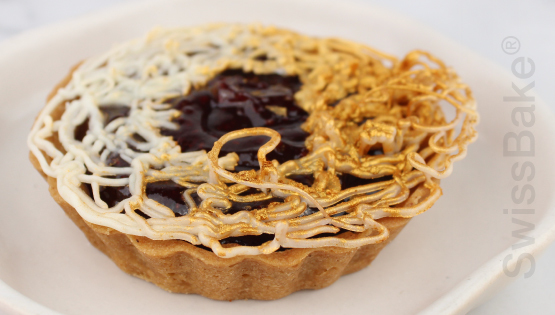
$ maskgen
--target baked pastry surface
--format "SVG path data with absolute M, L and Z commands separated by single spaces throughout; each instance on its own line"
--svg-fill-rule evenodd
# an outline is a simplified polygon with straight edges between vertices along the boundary
M 195 29 L 154 31 L 141 44 L 118 47 L 105 57 L 89 60 L 79 66 L 53 91 L 30 136 L 31 161 L 49 182 L 51 194 L 95 246 L 106 254 L 123 270 L 173 292 L 194 293 L 221 300 L 246 299 L 276 299 L 301 289 L 318 289 L 333 283 L 340 275 L 354 272 L 368 265 L 382 248 L 397 235 L 411 217 L 428 209 L 440 195 L 439 179 L 449 175 L 454 161 L 464 157 L 467 145 L 477 137 L 473 126 L 478 120 L 470 90 L 442 63 L 427 53 L 413 52 L 400 61 L 361 45 L 335 39 L 314 39 L 271 27 L 218 25 Z M 264 158 L 280 141 L 279 133 L 267 128 L 252 128 L 226 134 L 217 141 L 211 151 L 187 156 L 171 137 L 160 136 L 159 128 L 170 127 L 176 112 L 163 106 L 164 102 L 180 93 L 186 94 L 228 68 L 263 74 L 278 73 L 298 75 L 304 86 L 294 95 L 298 105 L 311 114 L 302 127 L 310 134 L 305 143 L 310 153 L 296 161 L 269 162 Z M 170 56 L 183 48 L 182 54 L 192 57 L 223 51 L 217 35 L 232 42 L 244 36 L 240 45 L 231 46 L 243 52 L 208 60 L 212 65 L 193 69 L 199 78 L 187 81 L 179 74 L 190 71 L 161 64 L 143 67 L 142 77 L 136 73 L 122 75 L 127 78 L 118 82 L 103 81 L 102 73 L 115 73 L 112 79 L 126 70 L 109 56 L 130 58 L 143 45 L 160 45 L 161 57 Z M 150 201 L 144 190 L 148 183 L 171 180 L 198 194 L 202 200 L 199 204 L 188 203 L 188 211 L 183 216 L 155 201 Z M 271 140 L 258 151 L 259 171 L 231 172 L 241 159 L 232 152 L 221 158 L 218 154 L 228 138 L 267 135 Z M 92 110 L 83 115 L 79 110 L 115 103 L 114 99 L 135 103 L 119 125 L 94 124 L 95 115 L 106 113 Z M 258 189 L 245 200 L 252 201 L 278 197 L 284 202 L 231 214 L 226 212 L 247 188 Z M 100 196 L 104 186 L 129 186 L 130 197 L 110 207 Z M 221 242 L 234 236 L 275 234 L 274 240 L 255 246 Z M 391 178 L 344 189 L 337 176 L 343 173 L 366 179 Z M 315 179 L 311 187 L 287 178 L 293 174 L 312 174 Z M 446 123 L 439 102 L 445 102 L 456 109 L 456 118 Z M 106 164 L 114 152 L 128 162 L 119 170 Z M 184 49 L 183 45 L 208 32 L 211 42 Z M 135 75 L 145 82 L 133 87 L 129 96 L 124 84 Z M 118 142 L 120 136 L 128 139 L 138 133 L 146 143 Z M 86 121 L 85 137 L 76 141 L 76 130 Z M 79 91 L 79 82 L 88 80 L 93 89 Z M 177 86 L 172 75 L 190 83 Z M 80 104 L 96 93 L 92 105 Z M 375 157 L 367 152 L 379 150 Z M 200 46 L 209 50 L 199 53 Z

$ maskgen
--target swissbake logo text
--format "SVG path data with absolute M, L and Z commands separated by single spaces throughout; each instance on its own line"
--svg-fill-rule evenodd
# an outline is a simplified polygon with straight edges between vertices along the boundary
M 503 272 L 510 277 L 514 277 L 524 273 L 525 278 L 531 277 L 535 270 L 535 258 L 525 249 L 535 243 L 535 238 L 528 235 L 535 229 L 535 225 L 527 219 L 536 214 L 534 204 L 536 196 L 534 185 L 534 180 L 536 172 L 534 161 L 536 155 L 535 140 L 533 129 L 535 122 L 535 97 L 533 93 L 535 85 L 534 75 L 536 67 L 535 62 L 529 57 L 520 55 L 521 43 L 516 36 L 507 36 L 502 41 L 502 49 L 504 53 L 514 58 L 511 64 L 511 71 L 515 79 L 511 84 L 511 94 L 503 96 L 503 105 L 511 108 L 511 121 L 515 129 L 504 134 L 503 139 L 503 157 L 515 160 L 510 170 L 513 185 L 510 189 L 511 207 L 503 209 L 503 214 L 511 216 L 510 220 L 513 224 L 512 237 L 516 239 L 516 243 L 511 246 L 512 252 L 503 257 Z

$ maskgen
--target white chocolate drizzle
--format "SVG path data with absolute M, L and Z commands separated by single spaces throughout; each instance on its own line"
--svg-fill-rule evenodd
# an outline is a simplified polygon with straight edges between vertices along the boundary
M 471 90 L 460 81 L 454 71 L 426 52 L 413 51 L 400 60 L 361 44 L 333 38 L 313 38 L 282 29 L 252 25 L 217 24 L 193 28 L 155 29 L 145 37 L 118 45 L 103 55 L 87 59 L 74 71 L 68 84 L 57 91 L 40 114 L 28 138 L 28 145 L 46 175 L 56 178 L 58 192 L 86 221 L 125 233 L 160 240 L 178 239 L 211 248 L 219 257 L 268 254 L 280 248 L 312 248 L 330 246 L 351 248 L 385 241 L 390 232 L 377 220 L 384 217 L 412 217 L 429 209 L 442 193 L 437 180 L 451 175 L 453 163 L 465 157 L 468 144 L 475 140 L 478 116 Z M 266 155 L 279 143 L 280 135 L 269 128 L 252 128 L 228 133 L 216 142 L 212 151 L 183 152 L 172 138 L 160 135 L 160 128 L 177 128 L 171 119 L 178 114 L 164 100 L 188 93 L 195 87 L 201 86 L 222 71 L 229 68 L 262 74 L 297 75 L 303 86 L 295 95 L 296 103 L 311 115 L 302 128 L 311 134 L 306 141 L 308 156 L 281 164 L 266 160 Z M 239 157 L 234 153 L 218 158 L 221 147 L 230 139 L 265 134 L 271 138 L 258 152 L 260 171 L 233 172 Z M 176 217 L 173 210 L 145 196 L 146 183 L 171 180 L 186 188 L 183 197 L 190 209 L 187 215 Z M 273 233 L 274 239 L 259 246 L 222 246 L 220 240 L 234 236 L 257 235 Z M 132 196 L 110 208 L 99 194 L 100 186 L 127 186 Z M 267 208 L 225 214 L 232 203 L 266 200 L 273 197 L 285 198 L 282 203 L 272 203 Z M 389 176 L 393 179 L 341 190 L 337 173 L 347 173 L 360 178 L 378 178 Z M 118 118 L 105 125 L 102 107 L 114 105 L 129 106 L 129 116 Z M 116 154 L 129 163 L 129 167 L 108 167 L 106 162 L 110 154 Z M 405 206 L 415 187 L 425 187 L 429 193 L 422 199 Z M 309 187 L 287 177 L 298 174 L 313 174 L 315 182 Z M 88 121 L 87 135 L 81 140 L 75 138 L 75 128 Z M 454 108 L 455 119 L 446 121 L 441 106 Z M 338 233 L 341 229 L 365 234 L 355 238 L 344 238 Z M 258 193 L 246 196 L 240 194 L 251 188 L 258 188 Z M 368 155 L 370 149 L 383 149 L 383 155 Z M 196 192 L 203 201 L 197 205 L 191 195 Z M 92 197 L 83 188 L 83 184 L 90 184 Z M 60 118 L 55 113 L 61 105 L 64 110 Z M 332 237 L 318 237 L 324 233 L 337 233 Z M 145 142 L 137 142 L 132 135 L 139 135 Z M 319 208 L 316 212 L 307 211 L 308 207 Z M 145 219 L 137 210 L 150 217 Z

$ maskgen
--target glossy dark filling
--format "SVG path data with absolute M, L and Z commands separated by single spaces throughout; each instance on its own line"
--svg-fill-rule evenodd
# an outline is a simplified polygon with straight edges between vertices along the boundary
M 209 151 L 220 137 L 230 131 L 253 127 L 267 127 L 278 131 L 282 137 L 278 147 L 266 157 L 270 160 L 276 159 L 281 163 L 305 156 L 308 152 L 303 143 L 309 134 L 299 128 L 309 115 L 295 104 L 294 96 L 301 84 L 297 77 L 274 75 L 256 75 L 236 70 L 228 70 L 214 78 L 203 87 L 192 91 L 189 95 L 167 100 L 167 102 L 182 113 L 173 121 L 179 125 L 177 130 L 162 129 L 160 134 L 173 137 L 179 144 L 183 152 L 203 150 Z M 147 183 L 146 196 L 172 209 L 177 217 L 188 214 L 189 208 L 182 197 L 186 188 L 170 181 Z M 269 139 L 263 135 L 234 140 L 224 145 L 220 154 L 222 156 L 230 152 L 236 152 L 240 158 L 236 171 L 258 169 L 257 150 Z M 100 197 L 110 206 L 114 206 L 120 201 L 131 196 L 128 187 L 113 187 L 101 186 Z M 222 244 L 232 243 L 247 246 L 257 246 L 273 239 L 274 235 L 264 234 L 228 238 L 221 240 Z M 232 214 L 242 210 L 252 210 L 264 208 L 274 202 L 284 202 L 281 198 L 274 197 L 266 200 L 248 203 L 234 203 L 230 209 L 225 210 L 225 214 Z M 363 179 L 347 174 L 338 174 L 343 189 L 390 179 L 390 177 L 377 179 Z M 105 124 L 129 114 L 129 106 L 110 106 L 101 108 L 105 116 Z M 128 163 L 115 153 L 107 158 L 107 165 L 115 167 L 129 167 Z M 294 175 L 289 178 L 311 187 L 315 179 L 311 175 Z M 86 134 L 88 122 L 76 128 L 75 135 L 76 139 L 82 139 Z M 379 150 L 373 150 L 368 153 L 376 156 L 384 153 Z M 191 195 L 198 205 L 201 201 L 196 193 Z M 315 208 L 309 208 L 305 214 L 310 214 L 319 210 Z M 253 188 L 244 194 L 255 193 Z M 143 217 L 148 218 L 146 214 L 140 213 Z
M 281 141 L 274 151 L 267 155 L 268 160 L 276 159 L 281 163 L 305 156 L 308 152 L 304 144 L 308 134 L 299 127 L 307 120 L 309 114 L 295 104 L 294 95 L 299 89 L 301 84 L 297 77 L 274 75 L 257 75 L 236 70 L 227 70 L 210 81 L 202 88 L 193 91 L 189 94 L 169 101 L 175 108 L 181 111 L 181 115 L 173 121 L 180 126 L 177 130 L 162 129 L 161 134 L 173 137 L 179 144 L 184 152 L 202 150 L 210 151 L 215 141 L 228 132 L 245 128 L 258 127 L 267 127 L 278 131 L 281 135 Z M 265 136 L 255 136 L 234 140 L 225 144 L 221 151 L 220 156 L 236 151 L 240 158 L 236 171 L 252 169 L 258 169 L 257 150 L 270 139 Z

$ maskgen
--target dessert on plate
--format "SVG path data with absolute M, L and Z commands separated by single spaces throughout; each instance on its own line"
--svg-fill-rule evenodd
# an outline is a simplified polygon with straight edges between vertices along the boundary
M 53 90 L 27 138 L 32 163 L 48 182 L 51 194 L 94 246 L 106 254 L 125 272 L 151 282 L 171 292 L 194 293 L 218 300 L 249 299 L 277 299 L 301 289 L 316 289 L 330 285 L 342 275 L 363 269 L 394 238 L 412 217 L 428 210 L 441 195 L 440 180 L 451 174 L 454 162 L 465 157 L 468 145 L 478 137 L 474 128 L 478 118 L 472 93 L 453 70 L 428 52 L 411 51 L 401 60 L 367 46 L 338 38 L 316 38 L 277 28 L 258 25 L 217 24 L 190 28 L 154 29 L 146 37 L 120 44 L 106 53 L 80 62 Z

